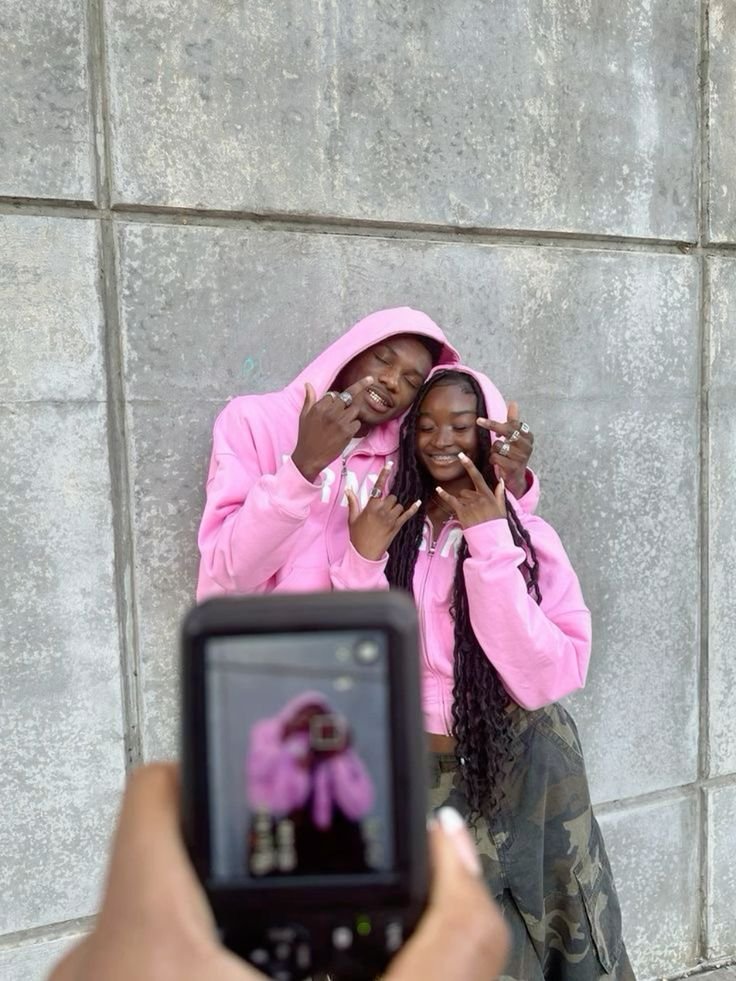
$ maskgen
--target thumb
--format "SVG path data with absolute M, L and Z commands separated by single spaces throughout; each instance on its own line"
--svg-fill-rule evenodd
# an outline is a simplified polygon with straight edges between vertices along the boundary
M 519 411 L 519 407 L 517 401 L 509 401 L 507 408 L 507 421 L 516 420 L 520 419 Z
M 359 516 L 361 511 L 358 500 L 354 492 L 350 489 L 346 489 L 345 494 L 348 506 L 348 516 L 349 524 L 352 525 Z
M 316 402 L 316 393 L 311 383 L 307 382 L 305 385 L 305 398 L 300 414 L 303 418 L 312 408 Z
M 494 491 L 494 496 L 497 504 L 502 513 L 506 515 L 505 486 L 505 482 L 501 477 L 498 482 Z

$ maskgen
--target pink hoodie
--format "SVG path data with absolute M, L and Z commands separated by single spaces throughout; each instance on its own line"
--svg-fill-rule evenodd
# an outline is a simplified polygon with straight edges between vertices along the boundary
M 464 530 L 456 520 L 445 524 L 436 542 L 432 542 L 432 526 L 427 522 L 415 569 L 413 588 L 419 612 L 422 648 L 423 705 L 427 732 L 450 734 L 452 722 L 454 627 L 450 612 L 457 553 L 464 536 L 470 551 L 463 568 L 471 621 L 476 638 L 514 701 L 530 711 L 551 703 L 584 686 L 591 651 L 591 619 L 576 576 L 558 535 L 544 520 L 517 507 L 517 513 L 529 533 L 539 562 L 540 605 L 529 594 L 519 568 L 525 557 L 523 550 L 514 544 L 507 521 L 491 520 Z M 388 555 L 377 561 L 367 560 L 349 544 L 344 556 L 331 570 L 334 589 L 388 589 L 384 571 Z M 493 419 L 505 407 L 500 395 L 487 376 L 466 367 L 454 366 L 478 379 L 486 398 L 488 415 Z
M 297 441 L 299 416 L 304 401 L 306 381 L 312 382 L 318 397 L 323 396 L 344 366 L 362 351 L 396 334 L 409 333 L 431 338 L 444 344 L 440 364 L 450 365 L 458 360 L 457 353 L 447 342 L 441 329 L 425 314 L 407 307 L 379 311 L 367 316 L 327 348 L 281 392 L 235 397 L 221 412 L 214 427 L 212 456 L 207 481 L 207 498 L 198 538 L 201 555 L 197 593 L 198 600 L 223 593 L 294 592 L 330 589 L 330 564 L 341 559 L 349 541 L 345 489 L 350 486 L 364 503 L 384 463 L 395 456 L 398 445 L 399 419 L 373 429 L 344 461 L 338 457 L 313 484 L 306 480 L 289 459 Z M 524 498 L 524 507 L 534 509 L 539 494 L 536 479 Z M 501 400 L 499 408 L 505 418 L 505 407 Z

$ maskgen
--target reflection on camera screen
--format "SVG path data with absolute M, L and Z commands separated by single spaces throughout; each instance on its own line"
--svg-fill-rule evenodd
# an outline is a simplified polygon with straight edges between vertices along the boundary
M 256 635 L 210 638 L 206 651 L 207 731 L 212 875 L 223 883 L 244 878 L 264 879 L 385 872 L 393 869 L 390 787 L 390 745 L 386 638 L 376 630 L 358 630 Z

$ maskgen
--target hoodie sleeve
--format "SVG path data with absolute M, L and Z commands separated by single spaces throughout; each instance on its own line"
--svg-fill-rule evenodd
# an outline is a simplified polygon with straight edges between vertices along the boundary
M 356 550 L 350 541 L 344 555 L 330 567 L 330 573 L 333 589 L 338 591 L 357 590 L 389 590 L 389 585 L 385 575 L 385 569 L 388 558 L 388 553 L 384 553 L 380 560 L 369 560 Z
M 313 503 L 318 500 L 321 492 L 320 486 L 306 480 L 289 458 L 274 474 L 262 474 L 252 432 L 233 402 L 221 412 L 215 424 L 213 436 L 213 448 L 206 488 L 206 501 L 198 538 L 201 555 L 198 600 L 212 592 L 205 585 L 212 582 L 226 592 L 249 593 L 266 591 L 270 579 L 286 562 Z
M 518 506 L 517 510 L 520 510 L 527 514 L 534 514 L 538 506 L 540 497 L 540 487 L 538 477 L 531 469 L 527 468 L 526 472 L 527 488 L 525 492 L 521 497 L 517 498 L 506 488 L 506 492 Z
M 464 570 L 471 622 L 477 638 L 486 655 L 496 669 L 510 695 L 524 708 L 534 710 L 559 699 L 584 686 L 591 651 L 591 618 L 583 598 L 578 580 L 560 540 L 555 531 L 540 518 L 533 516 L 524 518 L 539 561 L 539 584 L 542 600 L 539 605 L 528 592 L 520 568 L 524 558 L 524 551 L 514 544 L 507 521 L 492 520 L 465 530 L 469 551 Z

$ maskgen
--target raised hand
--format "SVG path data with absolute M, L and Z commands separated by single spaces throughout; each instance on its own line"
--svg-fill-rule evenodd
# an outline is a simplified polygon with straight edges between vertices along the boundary
M 365 507 L 363 510 L 353 490 L 346 490 L 349 513 L 350 539 L 355 549 L 367 559 L 376 561 L 380 559 L 386 551 L 401 527 L 416 514 L 422 503 L 418 500 L 406 508 L 399 504 L 396 497 L 390 494 L 384 497 L 385 486 L 393 464 L 388 463 L 381 471 Z
M 478 426 L 495 433 L 499 437 L 493 443 L 491 449 L 491 463 L 494 467 L 497 477 L 504 480 L 512 494 L 518 498 L 524 495 L 527 489 L 526 472 L 533 449 L 534 439 L 533 432 L 519 419 L 519 407 L 515 401 L 508 402 L 507 421 L 503 422 L 481 417 L 476 420 Z
M 457 455 L 474 484 L 473 489 L 463 489 L 456 496 L 449 493 L 440 487 L 436 487 L 436 493 L 452 511 L 464 529 L 491 520 L 506 518 L 505 486 L 503 479 L 499 480 L 494 493 L 488 485 L 473 461 L 462 452 Z
M 318 401 L 313 387 L 309 382 L 305 386 L 305 398 L 300 415 L 297 444 L 292 454 L 292 461 L 308 481 L 314 482 L 321 471 L 340 455 L 352 438 L 356 437 L 361 425 L 358 418 L 360 401 L 359 397 L 373 382 L 372 376 L 367 376 L 349 387 L 343 392 L 329 392 Z

